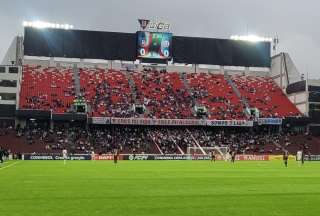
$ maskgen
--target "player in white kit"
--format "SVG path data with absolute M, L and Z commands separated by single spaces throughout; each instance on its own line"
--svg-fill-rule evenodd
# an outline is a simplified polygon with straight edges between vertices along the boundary
M 67 152 L 66 148 L 65 150 L 64 148 L 62 152 L 64 163 L 65 165 L 66 163 L 67 158 L 68 160 Z
M 91 153 L 91 160 L 95 160 L 95 154 L 93 150 Z

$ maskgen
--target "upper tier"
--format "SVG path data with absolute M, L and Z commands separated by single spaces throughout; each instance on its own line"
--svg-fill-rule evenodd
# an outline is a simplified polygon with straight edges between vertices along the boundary
M 183 74 L 176 72 L 153 71 L 133 72 L 96 69 L 80 68 L 79 73 L 74 73 L 72 68 L 31 66 L 27 65 L 23 67 L 23 76 L 21 85 L 19 109 L 26 109 L 51 110 L 55 113 L 69 112 L 75 96 L 75 76 L 79 76 L 80 84 L 80 92 L 91 109 L 89 116 L 98 117 L 121 117 L 125 118 L 136 117 L 174 119 L 193 119 L 197 117 L 194 111 L 194 105 L 205 106 L 208 111 L 208 119 L 230 120 L 235 119 L 246 119 L 244 112 L 244 103 L 240 100 L 245 98 L 251 108 L 258 107 L 261 117 L 284 117 L 301 115 L 301 114 L 271 78 L 265 77 L 244 76 L 234 75 L 228 83 L 226 76 L 220 74 L 200 73 L 193 73 Z M 146 106 L 146 112 L 141 115 L 134 112 L 132 108 L 134 104 Z M 241 95 L 237 95 L 231 86 L 230 81 L 234 83 Z

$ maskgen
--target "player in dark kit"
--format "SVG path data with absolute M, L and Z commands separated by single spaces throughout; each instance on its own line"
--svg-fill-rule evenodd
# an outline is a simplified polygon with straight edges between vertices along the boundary
M 0 146 L 0 163 L 3 163 L 4 162 L 3 159 L 5 153 L 4 148 L 3 150 Z
M 301 164 L 304 165 L 304 156 L 305 158 L 304 150 L 302 150 L 301 153 Z
M 136 149 L 134 147 L 132 152 L 133 154 L 133 160 L 137 159 L 136 158 Z
M 234 163 L 235 162 L 236 152 L 237 151 L 231 151 L 231 162 Z
M 287 150 L 284 150 L 283 155 L 283 160 L 286 168 L 288 165 L 288 158 L 289 154 Z
M 213 151 L 211 151 L 211 163 L 213 161 L 214 163 L 216 159 L 215 155 L 215 152 Z

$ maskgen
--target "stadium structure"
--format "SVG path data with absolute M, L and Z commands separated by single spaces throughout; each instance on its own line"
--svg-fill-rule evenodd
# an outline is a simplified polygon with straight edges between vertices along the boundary
M 312 155 L 320 155 L 319 122 L 320 124 L 319 95 L 320 83 L 315 80 L 304 79 L 295 66 L 288 53 L 280 53 L 271 57 L 271 41 L 254 42 L 238 40 L 177 36 L 167 31 L 154 31 L 141 29 L 135 33 L 128 33 L 49 28 L 37 28 L 27 25 L 24 29 L 24 35 L 15 37 L 0 67 L 0 96 L 1 136 L 0 145 L 19 157 L 23 155 L 23 159 L 47 159 L 51 156 L 60 154 L 62 149 L 66 148 L 74 154 L 89 159 L 93 150 L 97 159 L 109 159 L 113 149 L 119 149 L 122 159 L 188 159 L 191 154 L 193 159 L 208 159 L 209 151 L 216 150 L 223 155 L 225 151 L 232 149 L 237 150 L 239 159 L 268 160 L 269 155 L 280 155 L 285 148 L 295 155 L 302 148 Z

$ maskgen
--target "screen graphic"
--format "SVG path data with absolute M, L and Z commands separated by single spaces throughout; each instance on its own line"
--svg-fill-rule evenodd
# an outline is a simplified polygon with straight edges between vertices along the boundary
M 147 32 L 139 31 L 138 33 L 137 31 L 138 44 L 137 48 L 138 47 L 137 53 L 138 58 L 143 58 L 162 59 L 170 59 L 171 57 L 171 53 L 172 35 L 171 33 L 153 32 Z

